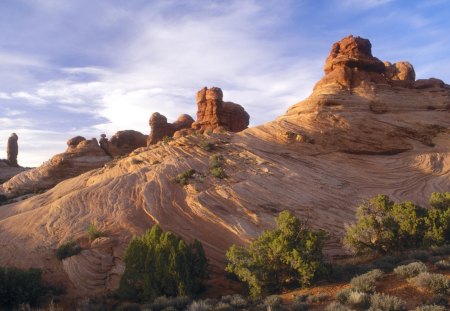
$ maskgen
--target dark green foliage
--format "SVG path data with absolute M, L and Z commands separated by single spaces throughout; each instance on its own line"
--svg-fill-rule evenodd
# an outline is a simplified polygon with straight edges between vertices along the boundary
M 105 235 L 105 233 L 97 229 L 95 225 L 92 223 L 91 222 L 87 230 L 88 236 L 90 241 L 92 241 L 100 237 L 106 236 Z
M 66 243 L 65 243 L 58 247 L 56 251 L 56 255 L 57 259 L 62 260 L 69 257 L 73 256 L 81 252 L 81 247 L 74 241 L 72 240 Z
M 134 301 L 142 301 L 151 300 L 159 296 L 165 295 L 170 296 L 178 296 L 193 295 L 199 293 L 203 288 L 202 282 L 207 276 L 207 260 L 200 242 L 196 240 L 191 244 L 187 245 L 180 237 L 170 232 L 163 232 L 159 226 L 155 225 L 141 237 L 136 237 L 132 239 L 125 253 L 125 260 L 126 268 L 120 283 L 119 294 L 122 298 Z
M 442 245 L 450 240 L 450 192 L 445 193 L 432 193 L 430 200 L 430 204 L 431 208 L 427 210 L 410 202 L 394 203 L 387 195 L 379 195 L 365 202 L 358 207 L 357 212 L 357 222 L 347 228 L 344 240 L 345 246 L 356 253 L 365 253 L 369 252 L 388 253 L 398 250 L 435 245 Z
M 215 149 L 215 147 L 214 143 L 206 141 L 202 141 L 200 144 L 200 147 L 206 151 L 211 151 Z
M 8 308 L 14 307 L 20 304 L 25 304 L 36 305 L 43 292 L 41 284 L 41 278 L 42 270 L 32 268 L 25 271 L 15 268 L 0 267 L 0 306 Z
M 242 281 L 248 284 L 252 297 L 279 291 L 285 286 L 290 285 L 309 286 L 319 274 L 325 270 L 322 251 L 325 236 L 323 232 L 318 232 L 308 229 L 294 214 L 284 210 L 276 219 L 277 227 L 273 230 L 264 232 L 252 243 L 246 248 L 234 245 L 229 249 L 226 255 L 228 262 L 226 271 L 234 274 Z
M 214 177 L 222 179 L 226 177 L 225 171 L 224 170 L 222 166 L 223 166 L 224 159 L 223 156 L 219 155 L 214 155 L 209 158 L 210 165 L 210 171 L 211 173 Z
M 162 138 L 161 142 L 164 144 L 166 144 L 172 141 L 173 141 L 173 137 L 167 136 L 166 136 Z
M 193 169 L 189 169 L 184 172 L 177 175 L 173 180 L 173 182 L 183 185 L 187 185 L 189 183 L 189 179 L 192 178 L 195 173 L 195 170 Z

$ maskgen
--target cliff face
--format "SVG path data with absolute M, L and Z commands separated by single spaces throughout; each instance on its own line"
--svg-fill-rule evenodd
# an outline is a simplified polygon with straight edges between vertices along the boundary
M 115 160 L 100 168 L 60 183 L 46 193 L 0 208 L 0 239 L 5 251 L 0 253 L 0 265 L 39 266 L 45 268 L 45 277 L 52 279 L 69 278 L 70 294 L 92 294 L 115 288 L 123 268 L 123 253 L 131 235 L 144 233 L 154 222 L 188 239 L 197 238 L 203 243 L 213 266 L 220 272 L 227 248 L 234 243 L 245 244 L 264 230 L 274 225 L 273 217 L 283 210 L 291 210 L 313 226 L 328 231 L 331 237 L 325 249 L 330 255 L 343 253 L 339 241 L 346 224 L 354 219 L 354 210 L 361 199 L 381 193 L 403 200 L 409 199 L 424 205 L 431 192 L 448 190 L 450 186 L 450 87 L 439 80 L 414 81 L 413 66 L 405 62 L 395 64 L 385 63 L 372 56 L 370 41 L 355 37 L 347 37 L 334 45 L 325 65 L 325 77 L 318 82 L 311 96 L 292 107 L 275 121 L 237 133 L 216 133 L 184 136 L 169 142 L 135 150 L 127 157 Z M 53 257 L 56 246 L 70 239 L 79 240 L 88 249 L 61 264 Z M 209 157 L 220 154 L 224 159 L 223 167 L 227 176 L 224 180 L 213 177 L 209 170 Z M 90 222 L 96 223 L 99 229 L 106 232 L 110 240 L 86 243 L 86 230 Z M 191 168 L 196 171 L 188 186 L 182 186 L 171 181 L 175 176 Z M 205 142 L 216 146 L 211 152 L 204 149 Z

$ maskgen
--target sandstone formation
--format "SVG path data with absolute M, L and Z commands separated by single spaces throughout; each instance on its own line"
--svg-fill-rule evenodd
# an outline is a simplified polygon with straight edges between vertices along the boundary
M 129 153 L 138 148 L 147 146 L 147 136 L 137 131 L 131 130 L 117 131 L 108 141 L 105 134 L 101 134 L 100 146 L 106 153 L 112 157 L 116 157 L 125 155 Z
M 81 174 L 85 172 L 102 166 L 112 159 L 100 147 L 96 139 L 86 140 L 84 137 L 78 136 L 67 141 L 68 146 L 66 152 L 54 156 L 48 161 L 44 163 L 39 167 L 25 171 L 16 175 L 7 181 L 0 185 L 0 193 L 9 197 L 15 197 L 19 195 L 30 193 L 34 193 L 51 188 L 61 181 Z
M 249 115 L 240 105 L 230 102 L 223 102 L 223 93 L 221 89 L 216 87 L 208 88 L 205 87 L 197 93 L 197 121 L 192 125 L 193 129 L 203 132 L 205 131 L 224 130 L 235 132 L 240 132 L 247 128 L 249 124 Z
M 401 65 L 394 74 L 386 72 L 386 65 L 371 55 L 370 42 L 362 38 L 349 37 L 334 45 L 326 66 L 326 74 L 307 99 L 294 105 L 283 115 L 271 122 L 233 134 L 227 132 L 185 136 L 168 143 L 140 149 L 97 170 L 91 170 L 79 176 L 60 183 L 45 193 L 20 202 L 3 206 L 0 210 L 0 242 L 5 250 L 0 253 L 0 265 L 34 266 L 44 268 L 46 279 L 68 279 L 69 294 L 84 296 L 114 288 L 123 265 L 124 250 L 131 236 L 145 232 L 152 224 L 157 223 L 189 240 L 196 238 L 202 242 L 213 267 L 213 279 L 224 266 L 224 255 L 231 243 L 246 244 L 263 231 L 274 226 L 274 218 L 281 210 L 290 210 L 314 227 L 326 230 L 330 237 L 326 245 L 326 253 L 330 255 L 342 254 L 341 238 L 346 224 L 354 220 L 356 207 L 362 199 L 382 193 L 389 195 L 395 200 L 410 200 L 425 207 L 431 192 L 450 190 L 450 127 L 449 108 L 450 88 L 437 80 L 412 81 L 412 71 Z M 96 223 L 112 240 L 93 243 L 80 254 L 63 263 L 55 262 L 54 253 L 57 246 L 70 239 L 85 241 L 88 223 Z M 217 115 L 217 106 L 211 104 L 221 100 L 221 92 L 202 90 L 198 96 L 202 111 L 198 128 L 223 125 Z M 213 154 L 222 156 L 226 179 L 218 179 L 210 174 L 209 159 Z M 197 172 L 185 187 L 172 182 L 173 177 L 191 168 Z M 214 150 L 206 151 L 200 146 L 206 142 L 215 144 Z M 402 85 L 390 83 L 396 79 L 409 82 Z
M 12 133 L 10 137 L 8 138 L 7 149 L 7 159 L 10 166 L 18 166 L 17 158 L 18 154 L 18 138 L 17 134 L 13 133 Z
M 166 117 L 155 111 L 152 115 L 149 121 L 151 132 L 147 140 L 147 145 L 151 145 L 155 144 L 160 141 L 165 137 L 173 137 L 176 132 L 181 131 L 185 129 L 189 129 L 194 121 L 190 115 L 184 114 L 180 115 L 178 119 L 173 123 L 168 123 Z

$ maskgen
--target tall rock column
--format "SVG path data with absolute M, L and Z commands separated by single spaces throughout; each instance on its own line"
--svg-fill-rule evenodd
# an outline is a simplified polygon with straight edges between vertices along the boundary
M 10 166 L 18 166 L 17 158 L 18 154 L 18 137 L 16 133 L 12 133 L 10 137 L 8 138 L 7 151 L 7 159 Z

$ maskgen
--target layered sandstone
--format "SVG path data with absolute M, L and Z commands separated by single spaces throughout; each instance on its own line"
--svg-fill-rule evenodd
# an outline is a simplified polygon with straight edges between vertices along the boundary
M 9 197 L 15 197 L 22 194 L 35 193 L 51 188 L 60 182 L 66 179 L 77 176 L 92 169 L 100 167 L 112 159 L 100 147 L 96 139 L 86 140 L 84 137 L 78 136 L 67 141 L 67 150 L 63 153 L 54 156 L 48 161 L 36 168 L 28 170 L 16 175 L 4 183 L 0 187 L 0 193 Z
M 274 226 L 274 218 L 281 210 L 290 210 L 314 227 L 326 230 L 330 237 L 326 245 L 328 255 L 342 254 L 341 238 L 346 224 L 354 220 L 356 207 L 362 199 L 382 193 L 389 195 L 395 200 L 410 200 L 425 207 L 431 192 L 450 190 L 450 126 L 449 109 L 450 87 L 439 80 L 414 81 L 410 66 L 396 66 L 396 71 L 388 73 L 385 64 L 372 56 L 368 39 L 346 38 L 333 48 L 327 61 L 325 75 L 308 98 L 294 105 L 283 115 L 269 123 L 234 134 L 229 132 L 217 133 L 205 130 L 205 135 L 192 135 L 148 148 L 142 148 L 97 170 L 92 170 L 75 178 L 64 181 L 45 193 L 14 204 L 3 206 L 0 210 L 0 241 L 5 249 L 0 254 L 0 265 L 34 266 L 44 268 L 46 279 L 69 279 L 70 294 L 83 296 L 113 289 L 123 267 L 123 253 L 132 235 L 142 234 L 154 223 L 183 236 L 187 241 L 196 238 L 202 242 L 213 267 L 213 278 L 223 269 L 225 252 L 232 243 L 247 244 L 264 230 Z M 56 246 L 70 239 L 85 242 L 88 223 L 94 223 L 113 240 L 97 242 L 104 247 L 100 250 L 89 244 L 82 253 L 61 264 L 53 260 Z M 210 174 L 209 159 L 213 154 L 222 156 L 226 179 L 218 179 Z M 189 169 L 197 172 L 185 187 L 175 183 L 172 178 Z M 215 114 L 211 104 L 200 117 L 209 120 L 204 126 L 217 126 L 217 120 L 207 117 Z M 216 90 L 207 99 L 206 90 L 200 94 L 200 103 L 219 101 L 220 93 Z M 214 144 L 215 148 L 207 152 L 200 146 L 206 142 Z

